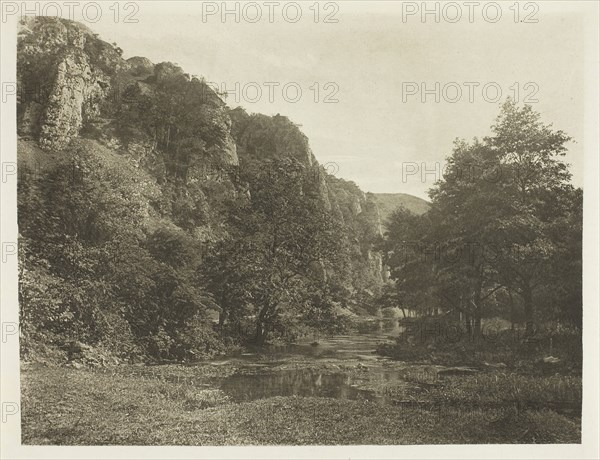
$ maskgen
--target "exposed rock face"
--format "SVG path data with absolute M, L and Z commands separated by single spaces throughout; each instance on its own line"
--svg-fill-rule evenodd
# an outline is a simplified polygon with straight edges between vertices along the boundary
M 374 202 L 371 195 L 364 195 L 364 201 L 361 207 L 361 218 L 366 226 L 365 232 L 366 232 L 365 236 L 372 240 L 383 236 L 381 218 L 379 209 L 375 201 Z
M 218 128 L 223 134 L 221 142 L 218 146 L 213 147 L 210 152 L 213 157 L 218 159 L 220 163 L 229 166 L 235 166 L 239 165 L 239 161 L 236 142 L 231 134 L 232 126 L 232 121 L 225 111 L 219 110 L 214 110 L 213 114 L 213 118 L 218 126 Z
M 379 252 L 369 251 L 368 254 L 369 266 L 371 274 L 374 278 L 381 282 L 387 281 L 388 277 L 387 274 L 387 270 L 384 270 L 382 255 Z
M 22 21 L 22 26 L 19 38 L 18 69 L 19 83 L 21 87 L 19 105 L 19 130 L 21 134 L 38 137 L 41 147 L 52 149 L 62 149 L 78 134 L 85 120 L 92 119 L 99 114 L 98 105 L 106 95 L 109 79 L 100 68 L 91 64 L 89 55 L 85 50 L 88 39 L 96 40 L 86 28 L 71 22 L 55 20 L 48 18 L 27 18 Z
M 225 144 L 222 150 L 225 157 L 225 161 L 230 165 L 239 165 L 239 160 L 237 154 L 237 147 L 235 141 L 229 132 L 226 138 Z
M 123 60 L 120 48 L 101 40 L 87 28 L 73 22 L 54 18 L 24 19 L 19 37 L 18 64 L 18 81 L 22 91 L 18 106 L 20 136 L 36 139 L 42 148 L 59 152 L 79 136 L 89 137 L 121 155 L 154 178 L 163 189 L 159 212 L 187 231 L 207 239 L 218 238 L 220 206 L 225 197 L 234 199 L 244 188 L 236 183 L 235 172 L 251 162 L 260 164 L 275 158 L 294 158 L 311 174 L 308 192 L 317 194 L 324 207 L 340 224 L 340 236 L 346 239 L 350 247 L 354 275 L 364 290 L 382 284 L 384 274 L 380 254 L 373 250 L 375 240 L 381 236 L 381 218 L 376 202 L 355 184 L 330 175 L 319 165 L 310 148 L 308 140 L 297 125 L 282 115 L 247 114 L 242 108 L 229 110 L 219 95 L 200 78 L 188 75 L 174 63 L 155 64 L 142 56 Z M 325 280 L 328 275 L 323 266 L 314 266 L 314 273 Z
M 136 77 L 153 75 L 154 71 L 154 64 L 148 59 L 144 57 L 135 56 L 126 60 L 126 62 L 123 69 L 129 72 Z
M 72 139 L 78 135 L 83 123 L 84 118 L 93 118 L 98 112 L 97 105 L 93 101 L 99 101 L 104 95 L 103 89 L 98 82 L 99 78 L 92 70 L 86 55 L 82 50 L 74 50 L 66 54 L 58 66 L 56 77 L 48 98 L 43 115 L 39 140 L 42 147 L 62 150 Z
M 73 22 L 54 18 L 27 18 L 22 21 L 19 34 L 18 67 L 20 94 L 18 106 L 19 119 L 18 130 L 20 135 L 36 139 L 46 149 L 61 150 L 87 126 L 103 131 L 102 136 L 110 144 L 115 136 L 105 125 L 114 115 L 114 111 L 128 102 L 125 97 L 133 86 L 143 95 L 152 95 L 158 85 L 174 76 L 190 79 L 178 66 L 169 63 L 155 64 L 143 57 L 133 57 L 125 61 L 121 58 L 120 49 L 101 40 L 86 27 Z M 203 85 L 202 96 L 204 102 L 199 110 L 203 112 L 205 120 L 210 120 L 216 133 L 221 133 L 221 139 L 212 141 L 207 147 L 207 156 L 220 165 L 234 166 L 238 164 L 237 146 L 231 134 L 231 121 L 224 103 L 207 85 Z M 198 155 L 204 154 L 199 150 Z
M 296 159 L 305 166 L 312 166 L 314 157 L 308 143 L 308 138 L 300 131 L 299 127 L 284 116 L 278 114 L 272 117 L 260 114 L 247 115 L 240 107 L 229 112 L 234 123 L 233 134 L 236 140 L 240 157 L 245 157 L 259 160 L 273 158 L 290 157 Z

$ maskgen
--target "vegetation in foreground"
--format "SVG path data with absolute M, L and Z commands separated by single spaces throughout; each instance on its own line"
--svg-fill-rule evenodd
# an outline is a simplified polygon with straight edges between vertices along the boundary
M 556 407 L 556 403 L 562 401 L 581 405 L 581 379 L 577 377 L 551 376 L 526 376 L 495 371 L 478 375 L 460 375 L 438 378 L 433 368 L 414 367 L 403 370 L 403 379 L 418 384 L 413 392 L 407 392 L 405 385 L 389 384 L 376 389 L 379 394 L 398 397 L 398 404 L 382 404 L 374 400 L 350 400 L 308 397 L 275 397 L 246 402 L 234 402 L 218 388 L 219 379 L 236 371 L 230 366 L 209 365 L 196 367 L 173 366 L 119 366 L 112 369 L 78 370 L 55 367 L 25 366 L 22 372 L 23 444 L 97 445 L 138 445 L 347 444 L 531 443 L 580 443 L 581 422 L 578 414 Z M 376 384 L 368 370 L 356 369 L 347 372 L 362 375 L 361 387 L 374 389 Z

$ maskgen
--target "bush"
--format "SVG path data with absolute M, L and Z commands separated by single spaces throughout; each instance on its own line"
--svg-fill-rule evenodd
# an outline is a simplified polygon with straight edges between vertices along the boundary
M 60 157 L 60 161 L 35 175 L 22 176 L 19 183 L 20 267 L 20 294 L 23 355 L 34 354 L 38 344 L 52 337 L 56 346 L 75 340 L 94 346 L 101 346 L 124 359 L 135 360 L 144 355 L 159 359 L 196 359 L 222 351 L 222 346 L 205 314 L 207 308 L 215 308 L 211 298 L 201 289 L 196 271 L 199 260 L 198 241 L 175 225 L 160 225 L 146 238 L 145 230 L 150 220 L 150 202 L 156 198 L 157 191 L 151 180 L 121 157 L 92 141 L 77 140 Z

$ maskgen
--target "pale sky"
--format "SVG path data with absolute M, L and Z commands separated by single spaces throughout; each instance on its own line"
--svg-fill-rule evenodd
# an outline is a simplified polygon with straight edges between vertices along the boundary
M 365 191 L 410 193 L 425 198 L 436 177 L 433 173 L 423 179 L 417 174 L 403 178 L 402 170 L 414 170 L 413 164 L 432 170 L 451 152 L 453 139 L 485 136 L 498 112 L 500 103 L 517 89 L 520 102 L 535 90 L 533 107 L 542 114 L 543 120 L 570 134 L 578 143 L 571 143 L 567 161 L 572 164 L 575 185 L 582 186 L 585 65 L 598 65 L 584 60 L 586 17 L 594 11 L 585 9 L 594 2 L 567 4 L 537 2 L 539 11 L 525 10 L 521 1 L 520 21 L 530 15 L 538 23 L 515 22 L 514 11 L 509 9 L 513 2 L 501 2 L 502 18 L 495 23 L 487 21 L 480 9 L 475 9 L 472 23 L 468 21 L 469 8 L 459 1 L 463 16 L 455 24 L 429 14 L 423 23 L 420 13 L 402 19 L 402 2 L 320 2 L 319 22 L 314 22 L 313 2 L 300 2 L 302 17 L 294 24 L 282 14 L 283 2 L 274 10 L 273 23 L 268 22 L 268 4 L 257 2 L 264 16 L 258 23 L 250 23 L 257 11 L 249 7 L 238 23 L 231 14 L 223 24 L 220 13 L 202 18 L 202 2 L 135 2 L 140 6 L 134 17 L 139 23 L 115 22 L 107 2 L 100 21 L 86 24 L 105 40 L 118 43 L 126 57 L 144 56 L 155 62 L 174 61 L 187 72 L 225 86 L 229 90 L 246 87 L 246 99 L 230 94 L 227 101 L 231 107 L 240 105 L 250 112 L 285 115 L 302 127 L 320 164 L 335 163 L 327 169 L 344 179 L 353 180 Z M 436 81 L 440 83 L 440 102 L 436 103 L 432 93 L 423 104 L 420 92 L 403 100 L 403 89 L 419 88 L 422 82 L 435 91 Z M 324 99 L 336 90 L 337 103 L 324 103 Z M 293 102 L 296 86 L 303 90 L 299 102 Z M 262 96 L 254 103 L 256 85 L 262 87 Z M 324 17 L 330 12 L 337 23 L 324 23 Z M 462 96 L 454 103 L 456 85 L 462 88 Z M 474 84 L 473 102 L 469 102 L 469 83 Z M 269 83 L 275 84 L 272 103 L 269 99 Z M 498 86 L 502 92 L 501 101 L 493 102 Z M 457 11 L 446 9 L 446 18 L 452 19 Z M 291 82 L 286 100 L 281 88 Z M 481 87 L 491 82 L 485 100 Z M 212 6 L 221 9 L 221 2 L 203 2 Z M 296 10 L 289 8 L 287 18 L 293 19 Z M 492 20 L 496 11 L 489 9 L 486 17 Z M 448 82 L 446 100 L 441 90 Z

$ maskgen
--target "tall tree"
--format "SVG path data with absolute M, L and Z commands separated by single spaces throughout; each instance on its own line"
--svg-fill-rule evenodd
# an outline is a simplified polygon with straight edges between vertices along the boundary
M 566 275 L 559 267 L 568 267 L 577 274 L 581 263 L 580 241 L 581 215 L 580 193 L 569 182 L 571 175 L 561 157 L 565 154 L 569 136 L 541 122 L 540 115 L 527 106 L 521 108 L 508 99 L 492 128 L 492 135 L 471 143 L 456 140 L 452 154 L 448 159 L 445 176 L 429 191 L 433 206 L 425 217 L 426 227 L 407 214 L 395 213 L 387 236 L 391 247 L 416 234 L 423 247 L 420 258 L 412 257 L 400 263 L 395 254 L 388 259 L 393 279 L 415 294 L 419 289 L 419 282 L 430 280 L 442 302 L 464 313 L 467 320 L 467 329 L 478 335 L 481 328 L 481 320 L 497 294 L 518 294 L 523 305 L 527 334 L 534 333 L 536 297 L 540 290 L 556 283 L 550 282 Z M 561 298 L 580 304 L 575 281 L 570 288 L 561 282 Z M 430 255 L 429 270 L 424 270 L 423 263 Z
M 241 321 L 240 315 L 253 317 L 255 328 L 253 340 L 262 345 L 277 328 L 282 328 L 285 318 L 301 316 L 303 308 L 312 306 L 307 300 L 314 294 L 315 286 L 326 285 L 328 272 L 340 250 L 340 241 L 331 217 L 324 207 L 318 194 L 310 194 L 307 182 L 311 177 L 302 164 L 292 159 L 278 159 L 262 164 L 259 169 L 248 167 L 245 177 L 249 185 L 249 198 L 232 212 L 231 238 L 217 246 L 206 260 L 206 269 L 212 290 L 224 309 L 221 321 Z M 314 283 L 315 278 L 321 282 Z
M 500 115 L 492 127 L 493 135 L 484 141 L 495 157 L 502 171 L 500 179 L 494 183 L 494 207 L 496 232 L 489 232 L 495 246 L 498 250 L 494 258 L 494 264 L 499 273 L 501 282 L 521 296 L 524 308 L 527 334 L 532 334 L 534 330 L 535 309 L 534 292 L 549 275 L 552 259 L 560 248 L 551 229 L 570 212 L 564 198 L 573 192 L 573 186 L 569 183 L 571 176 L 567 165 L 562 159 L 567 150 L 566 145 L 571 138 L 560 130 L 554 131 L 551 125 L 544 124 L 539 113 L 534 112 L 531 106 L 520 108 L 510 99 L 503 106 Z

